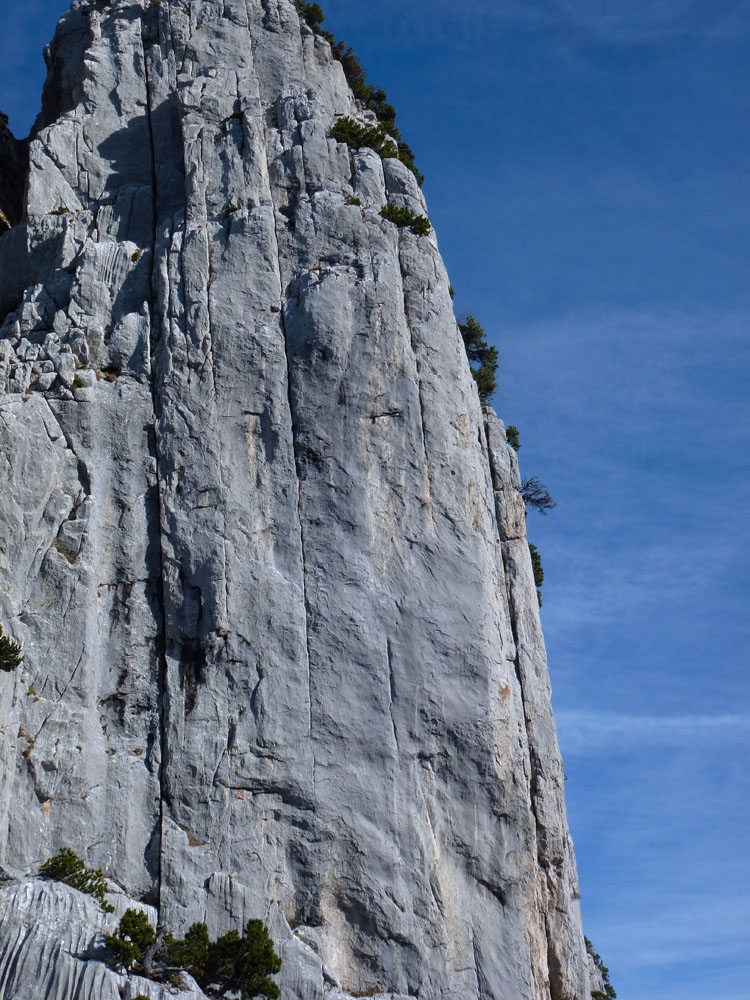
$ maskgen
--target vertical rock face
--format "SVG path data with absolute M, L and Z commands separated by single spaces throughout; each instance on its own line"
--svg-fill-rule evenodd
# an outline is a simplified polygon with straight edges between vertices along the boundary
M 439 1000 L 587 1000 L 590 989 L 548 678 L 514 454 L 494 413 L 480 406 L 451 306 L 448 280 L 434 237 L 419 237 L 380 218 L 385 201 L 427 212 L 415 178 L 402 163 L 327 138 L 336 116 L 362 114 L 327 43 L 301 24 L 291 0 L 191 0 L 181 3 L 74 3 L 52 43 L 42 116 L 30 144 L 24 243 L 28 249 L 27 290 L 0 321 L 0 621 L 25 649 L 23 668 L 0 676 L 0 862 L 26 872 L 68 844 L 178 932 L 200 919 L 219 934 L 255 915 L 266 919 L 285 959 L 281 987 L 290 999 L 374 992 Z

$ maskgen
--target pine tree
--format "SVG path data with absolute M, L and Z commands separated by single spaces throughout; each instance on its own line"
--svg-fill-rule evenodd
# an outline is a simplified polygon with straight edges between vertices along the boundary
M 57 854 L 46 861 L 40 868 L 40 875 L 66 884 L 97 899 L 105 912 L 113 912 L 114 908 L 106 900 L 105 895 L 107 887 L 105 878 L 101 870 L 87 868 L 82 860 L 69 848 L 63 848 Z
M 234 929 L 209 945 L 205 976 L 206 982 L 219 982 L 223 992 L 238 991 L 244 1000 L 256 997 L 263 997 L 275 1000 L 281 995 L 278 985 L 271 980 L 270 976 L 279 972 L 282 964 L 281 959 L 276 953 L 268 931 L 260 919 L 252 919 L 247 922 L 244 937 Z
M 146 951 L 156 940 L 156 934 L 145 913 L 131 908 L 126 911 L 121 918 L 117 935 L 106 936 L 106 945 L 125 969 L 130 969 L 133 965 L 142 963 Z
M 16 669 L 21 663 L 23 659 L 21 646 L 14 642 L 4 634 L 2 627 L 0 625 L 0 670 L 6 672 L 10 672 Z
M 471 370 L 478 388 L 480 400 L 485 406 L 497 390 L 498 349 L 489 345 L 483 328 L 473 316 L 469 316 L 464 323 L 459 324 Z

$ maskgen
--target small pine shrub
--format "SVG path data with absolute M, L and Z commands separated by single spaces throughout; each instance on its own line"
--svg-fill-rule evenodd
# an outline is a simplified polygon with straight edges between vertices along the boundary
M 506 439 L 508 444 L 517 452 L 519 451 L 520 447 L 519 431 L 517 427 L 513 425 L 509 425 L 506 429 Z
M 397 158 L 407 166 L 416 176 L 420 187 L 425 178 L 415 168 L 411 148 L 400 140 L 397 144 L 393 138 L 393 132 L 381 123 L 376 126 L 364 126 L 351 117 L 345 117 L 337 121 L 332 127 L 328 134 L 337 141 L 345 143 L 353 149 L 372 148 L 382 159 L 391 158 Z
M 366 73 L 353 49 L 342 41 L 338 41 L 332 33 L 323 28 L 324 14 L 319 4 L 295 0 L 295 4 L 299 15 L 313 32 L 327 40 L 331 46 L 333 58 L 341 63 L 345 76 L 354 96 L 367 109 L 374 113 L 384 132 L 390 135 L 398 144 L 393 153 L 388 155 L 396 157 L 408 167 L 415 176 L 420 186 L 424 183 L 424 176 L 416 167 L 413 151 L 403 140 L 400 132 L 396 125 L 396 109 L 388 100 L 385 91 L 367 82 Z
M 57 854 L 46 861 L 40 868 L 40 875 L 66 884 L 97 899 L 105 912 L 113 912 L 114 908 L 106 900 L 106 882 L 102 871 L 88 868 L 71 848 L 63 848 Z
M 544 581 L 544 572 L 540 555 L 538 550 L 535 545 L 529 543 L 529 549 L 531 557 L 532 566 L 535 585 L 537 589 L 537 595 L 540 609 L 542 605 L 541 587 Z
M 2 627 L 0 625 L 0 671 L 7 672 L 13 671 L 19 667 L 23 660 L 22 649 L 20 645 L 14 642 L 4 634 Z
M 184 938 L 176 939 L 169 933 L 164 934 L 157 958 L 167 966 L 186 969 L 204 989 L 222 996 L 231 992 L 243 1000 L 260 997 L 276 1000 L 280 995 L 279 987 L 270 977 L 280 972 L 282 960 L 276 953 L 268 930 L 260 919 L 250 919 L 242 936 L 236 929 L 211 942 L 206 924 L 196 922 L 188 930 Z M 121 922 L 119 934 L 107 939 L 107 943 L 120 964 L 128 968 L 143 961 L 144 952 L 154 943 L 155 935 L 142 915 L 129 910 Z
M 230 991 L 238 992 L 243 1000 L 256 997 L 263 997 L 274 1000 L 280 996 L 279 986 L 269 977 L 281 971 L 282 959 L 276 954 L 269 932 L 261 920 L 253 919 L 248 921 L 243 937 L 236 931 L 231 931 L 209 945 L 204 979 L 208 983 L 220 983 L 222 995 Z
M 144 912 L 128 908 L 121 918 L 117 935 L 107 935 L 106 940 L 107 946 L 117 960 L 118 964 L 129 970 L 135 965 L 143 962 L 145 952 L 156 940 L 156 934 Z
M 397 156 L 398 149 L 395 143 L 390 139 L 381 126 L 369 126 L 362 125 L 349 116 L 337 121 L 328 132 L 329 136 L 339 142 L 345 143 L 352 149 L 368 148 L 372 149 L 382 158 L 392 158 Z
M 464 343 L 471 370 L 477 386 L 480 400 L 483 405 L 487 405 L 497 389 L 498 349 L 489 345 L 484 329 L 473 316 L 469 316 L 464 323 L 460 323 L 459 327 Z
M 299 14 L 311 30 L 317 33 L 321 33 L 324 15 L 322 10 L 318 3 L 308 3 L 303 0 L 296 0 L 295 4 Z
M 208 930 L 205 923 L 195 923 L 188 930 L 184 938 L 175 940 L 170 934 L 165 935 L 162 955 L 167 964 L 187 969 L 197 979 L 204 975 L 208 958 L 210 942 Z
M 586 936 L 584 939 L 587 951 L 602 976 L 603 983 L 605 988 L 604 991 L 592 991 L 592 1000 L 616 1000 L 617 995 L 609 979 L 609 969 L 605 966 L 601 957 L 594 949 L 590 940 Z
M 429 235 L 432 229 L 429 219 L 425 216 L 418 215 L 409 208 L 388 203 L 381 209 L 380 214 L 382 218 L 393 223 L 401 228 L 408 227 L 416 235 L 421 236 L 425 236 Z

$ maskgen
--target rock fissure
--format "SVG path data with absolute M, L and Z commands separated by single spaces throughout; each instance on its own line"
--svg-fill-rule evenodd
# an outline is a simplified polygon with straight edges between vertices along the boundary
M 398 257 L 400 272 L 401 290 L 404 308 L 404 316 L 414 363 L 414 376 L 416 383 L 419 407 L 420 420 L 419 425 L 422 450 L 424 485 L 424 504 L 427 511 L 428 521 L 434 528 L 430 476 L 425 425 L 425 407 L 422 382 L 420 371 L 419 347 L 414 338 L 411 326 L 404 284 L 406 274 L 401 253 L 401 247 L 404 236 L 399 230 L 397 235 L 398 247 Z
M 169 668 L 167 660 L 168 632 L 164 546 L 164 520 L 162 506 L 163 477 L 159 443 L 159 424 L 160 416 L 157 350 L 161 340 L 157 307 L 158 297 L 158 200 L 157 169 L 149 59 L 144 18 L 141 25 L 141 43 L 145 90 L 145 107 L 150 157 L 151 201 L 151 263 L 149 312 L 150 324 L 147 348 L 152 424 L 152 431 L 148 437 L 155 472 L 154 507 L 152 514 L 151 534 L 156 536 L 157 582 L 154 589 L 157 596 L 157 631 L 154 639 L 157 667 L 157 723 L 159 738 L 158 782 L 159 798 L 157 813 L 157 844 L 151 839 L 151 850 L 157 865 L 154 893 L 160 913 L 162 908 L 162 847 L 165 823 L 165 805 L 167 798 L 166 770 L 168 759 Z
M 278 211 L 272 182 L 269 177 L 268 190 L 273 217 L 274 259 L 279 292 L 278 305 L 279 322 L 284 354 L 286 402 L 292 441 L 293 461 L 296 477 L 296 506 L 302 574 L 302 594 L 304 617 L 305 646 L 307 661 L 307 675 L 309 726 L 309 737 L 314 747 L 313 722 L 313 697 L 312 654 L 310 637 L 311 609 L 308 594 L 308 574 L 303 513 L 302 479 L 300 475 L 298 434 L 295 425 L 295 411 L 292 381 L 292 360 L 290 356 L 286 317 L 286 310 L 288 299 L 281 262 L 281 244 L 277 217 Z M 312 770 L 311 774 L 313 797 L 315 794 L 315 756 L 314 751 L 311 758 Z M 267 132 L 264 132 L 264 153 L 268 169 L 270 168 Z M 255 58 L 252 35 L 249 31 L 253 62 Z

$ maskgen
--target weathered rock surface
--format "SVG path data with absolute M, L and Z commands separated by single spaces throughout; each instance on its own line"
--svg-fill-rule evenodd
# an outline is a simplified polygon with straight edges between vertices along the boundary
M 337 115 L 362 115 L 327 44 L 301 24 L 291 0 L 192 0 L 186 3 L 74 3 L 50 47 L 43 113 L 31 142 L 26 205 L 29 279 L 22 298 L 0 323 L 0 621 L 25 649 L 24 667 L 0 678 L 0 862 L 30 872 L 63 845 L 72 847 L 177 932 L 202 919 L 216 935 L 257 915 L 267 921 L 284 959 L 283 996 L 308 1000 L 372 992 L 433 1000 L 589 1000 L 590 986 L 546 664 L 514 454 L 494 413 L 481 409 L 452 309 L 447 276 L 434 237 L 418 237 L 378 215 L 386 200 L 426 212 L 415 178 L 400 162 L 338 144 L 327 135 Z M 75 985 L 67 963 L 52 957 L 55 1000 L 109 996 Z M 57 923 L 44 921 L 29 948 L 53 955 Z M 32 917 L 39 883 L 11 890 Z M 76 935 L 96 934 L 102 926 L 78 908 Z M 21 995 L 0 970 L 0 1000 Z M 0 932 L 0 956 L 14 947 L 8 922 Z
M 141 906 L 117 894 L 110 895 L 109 900 L 115 907 L 115 914 L 106 914 L 92 898 L 61 884 L 39 879 L 15 879 L 7 876 L 0 879 L 0 991 L 4 997 L 22 1000 L 39 997 L 54 1000 L 72 997 L 88 1000 L 134 1000 L 139 994 L 153 1000 L 205 1000 L 204 994 L 187 974 L 181 974 L 179 987 L 171 983 L 167 987 L 135 975 L 120 975 L 111 968 L 104 940 L 107 934 L 115 933 L 121 915 L 127 907 L 140 908 L 148 914 L 151 923 L 155 924 L 156 914 L 152 908 Z

